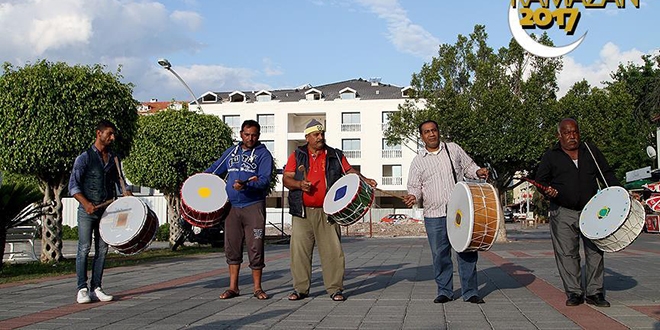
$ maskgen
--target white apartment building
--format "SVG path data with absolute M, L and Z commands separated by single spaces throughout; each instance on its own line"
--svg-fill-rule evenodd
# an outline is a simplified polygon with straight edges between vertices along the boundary
M 303 132 L 306 124 L 314 118 L 326 126 L 326 142 L 329 146 L 343 150 L 350 164 L 366 177 L 376 180 L 379 188 L 400 196 L 406 195 L 406 184 L 410 163 L 416 154 L 417 142 L 410 141 L 403 145 L 387 145 L 382 132 L 388 126 L 388 116 L 392 113 L 398 111 L 398 106 L 406 100 L 411 87 L 400 87 L 380 83 L 379 79 L 354 79 L 320 86 L 306 85 L 298 88 L 279 90 L 206 92 L 197 100 L 201 105 L 204 113 L 216 115 L 222 118 L 233 130 L 235 140 L 239 140 L 239 133 L 242 122 L 249 119 L 257 120 L 261 126 L 261 141 L 271 151 L 279 169 L 283 168 L 289 156 L 295 148 L 306 143 Z M 375 207 L 405 207 L 399 199 L 376 190 Z M 268 199 L 267 207 L 288 207 L 287 201 L 282 205 L 282 183 L 281 176 L 274 193 Z

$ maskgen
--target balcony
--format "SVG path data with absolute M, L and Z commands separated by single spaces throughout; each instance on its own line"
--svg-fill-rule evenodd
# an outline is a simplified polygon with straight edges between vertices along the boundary
M 388 150 L 382 150 L 382 158 L 401 158 L 402 156 L 402 150 L 398 149 L 390 149 Z
M 402 185 L 403 183 L 402 177 L 383 177 L 382 180 L 382 185 Z
M 274 133 L 275 131 L 275 126 L 273 125 L 261 125 L 261 133 Z
M 343 152 L 347 159 L 348 158 L 361 158 L 361 151 L 359 150 L 344 150 Z
M 361 130 L 361 124 L 341 124 L 341 131 L 344 132 L 360 132 Z

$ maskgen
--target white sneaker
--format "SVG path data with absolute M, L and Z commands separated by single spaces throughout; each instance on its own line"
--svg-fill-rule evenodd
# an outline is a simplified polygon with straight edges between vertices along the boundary
M 114 300 L 112 295 L 108 295 L 103 291 L 101 287 L 97 287 L 90 295 L 91 297 L 100 301 L 106 302 Z
M 91 297 L 90 299 L 89 293 L 87 288 L 83 288 L 85 289 L 80 289 L 77 294 L 77 302 L 80 304 L 90 303 L 91 301 Z

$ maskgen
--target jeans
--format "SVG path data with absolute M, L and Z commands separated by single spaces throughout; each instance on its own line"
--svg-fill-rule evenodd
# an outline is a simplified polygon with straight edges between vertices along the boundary
M 87 258 L 91 248 L 92 232 L 94 236 L 94 242 L 95 254 L 92 263 L 92 277 L 89 289 L 92 291 L 101 286 L 105 259 L 108 249 L 108 244 L 101 239 L 99 229 L 100 219 L 100 215 L 96 214 L 87 214 L 84 209 L 79 208 L 77 213 L 78 221 L 78 233 L 79 237 L 76 259 L 77 290 L 87 288 Z
M 424 217 L 424 223 L 432 254 L 434 274 L 435 281 L 438 287 L 437 294 L 453 298 L 453 265 L 451 255 L 452 250 L 447 232 L 446 223 L 446 217 L 434 218 L 430 218 Z M 463 301 L 473 296 L 478 296 L 478 291 L 477 272 L 476 267 L 478 256 L 477 252 L 463 252 L 457 253 L 457 257 L 462 294 Z

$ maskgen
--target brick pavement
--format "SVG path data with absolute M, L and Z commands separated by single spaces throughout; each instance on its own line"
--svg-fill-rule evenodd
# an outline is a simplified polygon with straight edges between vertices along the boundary
M 187 257 L 146 265 L 106 269 L 103 288 L 117 297 L 114 302 L 79 305 L 75 303 L 75 276 L 67 276 L 0 287 L 0 329 L 240 329 L 547 329 L 660 329 L 660 288 L 657 284 L 660 271 L 660 235 L 643 234 L 623 252 L 605 255 L 606 271 L 605 280 L 610 308 L 598 308 L 591 306 L 566 307 L 547 231 L 542 229 L 509 232 L 512 242 L 495 244 L 490 251 L 480 253 L 479 272 L 480 293 L 487 302 L 481 306 L 457 300 L 444 304 L 432 304 L 436 289 L 432 277 L 430 252 L 425 238 L 345 238 L 346 269 L 345 290 L 348 300 L 344 302 L 333 302 L 323 288 L 319 261 L 315 255 L 311 294 L 308 299 L 292 302 L 285 299 L 291 290 L 288 245 L 269 245 L 266 252 L 267 266 L 264 272 L 264 288 L 273 298 L 262 302 L 252 297 L 249 270 L 241 273 L 242 295 L 234 299 L 221 300 L 216 297 L 228 286 L 227 268 L 221 253 Z M 455 275 L 455 297 L 460 297 L 460 283 Z

